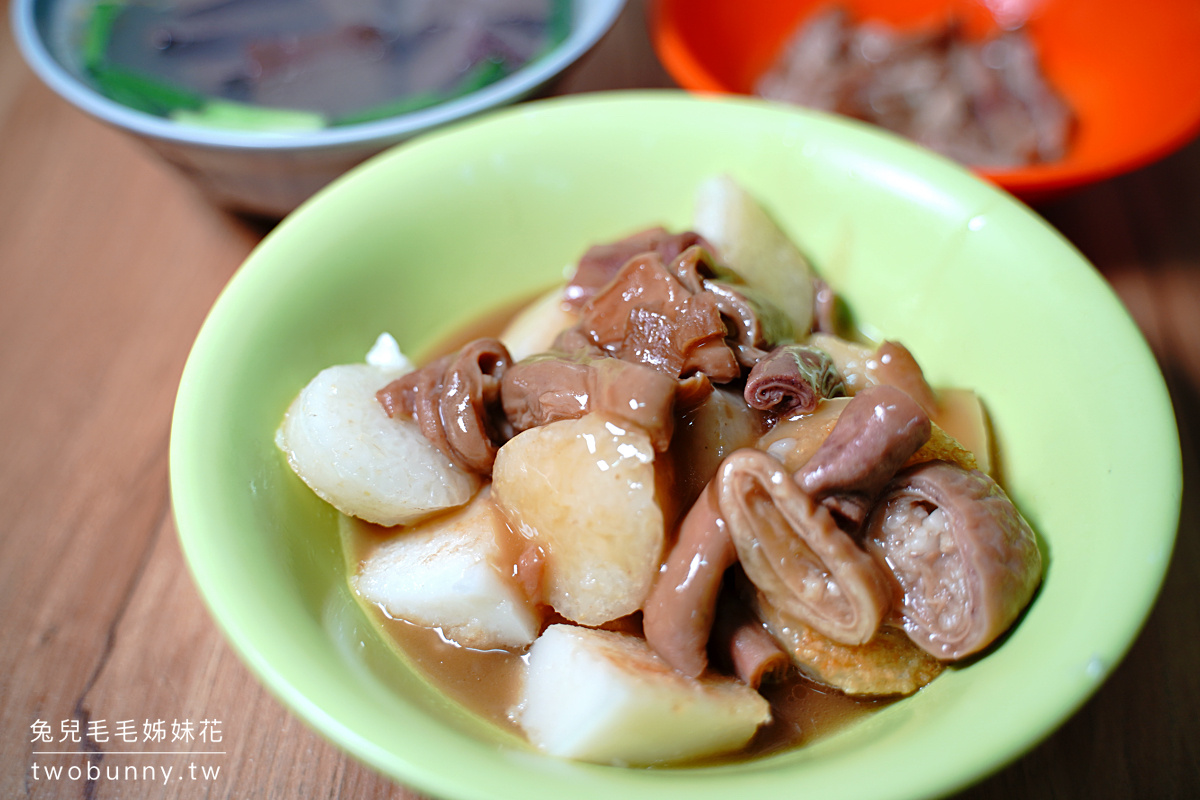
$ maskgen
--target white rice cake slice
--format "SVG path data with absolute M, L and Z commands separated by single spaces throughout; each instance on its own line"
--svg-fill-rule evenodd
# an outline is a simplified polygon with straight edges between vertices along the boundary
M 374 395 L 405 370 L 364 364 L 350 364 L 326 368 L 304 388 L 290 406 L 276 434 L 276 444 L 286 455 L 289 465 L 314 492 L 342 512 L 384 526 L 412 523 L 438 512 L 465 504 L 478 490 L 480 478 L 457 467 L 423 436 L 412 419 L 389 418 Z
M 656 499 L 655 453 L 647 435 L 639 430 L 623 428 L 595 413 L 576 419 L 558 421 L 520 433 L 499 449 L 493 470 L 492 494 L 514 529 L 537 544 L 545 555 L 542 588 L 544 600 L 565 618 L 593 627 L 635 612 L 641 607 L 663 558 L 665 519 Z
M 379 548 L 363 563 L 358 575 L 351 579 L 354 589 L 366 600 L 382 607 L 390 616 L 424 627 L 440 628 L 444 637 L 462 646 L 480 649 L 523 649 L 536 639 L 541 623 L 541 612 L 522 590 L 514 573 L 520 545 L 485 490 L 464 508 L 404 530 Z
M 532 744 L 547 753 L 559 757 L 616 765 L 647 765 L 674 762 L 733 751 L 745 746 L 761 724 L 770 721 L 769 703 L 753 689 L 734 679 L 721 676 L 687 677 L 671 668 L 657 656 L 639 636 L 560 624 L 549 627 L 530 649 L 522 695 L 514 715 Z

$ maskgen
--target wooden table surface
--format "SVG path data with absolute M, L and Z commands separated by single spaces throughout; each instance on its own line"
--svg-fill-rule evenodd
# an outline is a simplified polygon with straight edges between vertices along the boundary
M 211 208 L 185 181 L 136 143 L 81 114 L 42 86 L 20 60 L 6 24 L 0 40 L 0 519 L 0 797 L 366 797 L 415 798 L 419 795 L 374 773 L 317 736 L 270 697 L 224 642 L 188 576 L 171 518 L 167 465 L 169 418 L 183 363 L 207 309 L 265 230 Z M 965 792 L 963 798 L 1200 798 L 1200 508 L 1196 455 L 1200 430 L 1200 141 L 1162 161 L 1036 209 L 1081 249 L 1116 288 L 1159 358 L 1174 400 L 1183 445 L 1186 493 L 1175 557 L 1155 610 L 1123 663 L 1087 704 L 1053 736 L 1008 768 Z M 649 50 L 641 2 L 631 2 L 613 32 L 561 87 L 560 91 L 671 85 Z M 214 756 L 139 755 L 139 780 L 72 780 L 71 766 L 124 764 L 115 754 L 89 760 L 87 750 L 180 750 L 180 741 Z M 34 743 L 42 720 L 55 744 Z M 109 743 L 95 743 L 87 731 L 108 733 Z M 68 751 L 64 756 L 33 755 L 48 748 Z

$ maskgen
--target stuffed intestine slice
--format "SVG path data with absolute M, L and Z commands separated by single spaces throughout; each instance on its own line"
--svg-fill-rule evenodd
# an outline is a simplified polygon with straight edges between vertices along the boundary
M 861 644 L 872 638 L 890 603 L 888 583 L 880 567 L 838 526 L 830 512 L 800 488 L 777 460 L 761 451 L 746 449 L 731 454 L 718 472 L 718 510 L 727 525 L 744 572 L 770 603 L 802 620 L 829 638 L 847 644 Z
M 939 659 L 956 660 L 981 651 L 1008 629 L 1027 605 L 1041 579 L 1042 561 L 1034 533 L 1000 486 L 979 470 L 965 470 L 943 461 L 934 461 L 904 470 L 889 484 L 865 525 L 865 545 L 894 575 L 897 608 L 905 631 L 916 644 Z

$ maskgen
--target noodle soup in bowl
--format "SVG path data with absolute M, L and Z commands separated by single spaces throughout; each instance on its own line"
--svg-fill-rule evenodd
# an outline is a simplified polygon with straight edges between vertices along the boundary
M 833 792 L 842 797 L 929 797 L 953 791 L 1001 767 L 1047 735 L 1091 695 L 1124 654 L 1153 603 L 1170 555 L 1178 514 L 1180 471 L 1176 428 L 1162 378 L 1145 343 L 1107 284 L 1061 237 L 1025 208 L 952 164 L 852 122 L 745 100 L 697 100 L 668 92 L 540 102 L 410 143 L 368 163 L 306 204 L 265 240 L 222 294 L 198 338 L 181 383 L 172 435 L 172 494 L 179 531 L 193 575 L 218 622 L 256 674 L 296 713 L 354 756 L 415 789 L 446 797 L 731 797 L 766 792 Z M 983 652 L 951 667 L 921 690 L 805 744 L 756 756 L 653 768 L 593 764 L 551 756 L 442 691 L 414 653 L 399 650 L 352 594 L 339 514 L 295 476 L 273 438 L 290 403 L 315 375 L 330 365 L 361 362 L 381 331 L 392 333 L 405 353 L 420 359 L 463 330 L 556 284 L 585 249 L 655 224 L 677 231 L 689 226 L 696 187 L 716 173 L 732 176 L 761 202 L 871 336 L 905 343 L 933 385 L 974 388 L 991 419 L 998 479 L 1034 529 L 1044 561 L 1041 587 L 1014 628 Z M 1116 406 L 1135 385 L 1143 412 L 1130 420 Z

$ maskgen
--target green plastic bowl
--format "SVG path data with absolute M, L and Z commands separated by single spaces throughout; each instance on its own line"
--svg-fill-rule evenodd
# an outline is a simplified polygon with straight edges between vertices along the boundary
M 1025 207 L 956 166 L 863 125 L 753 101 L 648 93 L 541 101 L 401 145 L 338 181 L 283 222 L 247 260 L 215 305 L 194 346 L 180 386 L 171 439 L 171 483 L 178 530 L 194 577 L 220 626 L 261 680 L 299 716 L 356 757 L 418 790 L 451 798 L 703 798 L 764 797 L 914 798 L 945 794 L 982 777 L 1034 746 L 1087 700 L 1124 655 L 1153 604 L 1171 554 L 1182 492 L 1179 444 L 1169 397 L 1150 350 L 1106 282 L 1063 238 Z M 412 353 L 488 310 L 550 284 L 588 246 L 654 223 L 686 227 L 696 184 L 719 171 L 735 176 L 768 206 L 864 324 L 911 347 L 934 384 L 975 387 L 994 422 L 1004 483 L 1043 541 L 1047 565 L 1043 587 L 1017 628 L 986 657 L 948 672 L 925 689 L 810 747 L 734 765 L 644 770 L 578 764 L 545 757 L 441 697 L 381 641 L 346 589 L 335 513 L 293 476 L 271 440 L 286 405 L 307 381 L 328 364 L 361 361 L 378 333 L 389 330 Z

